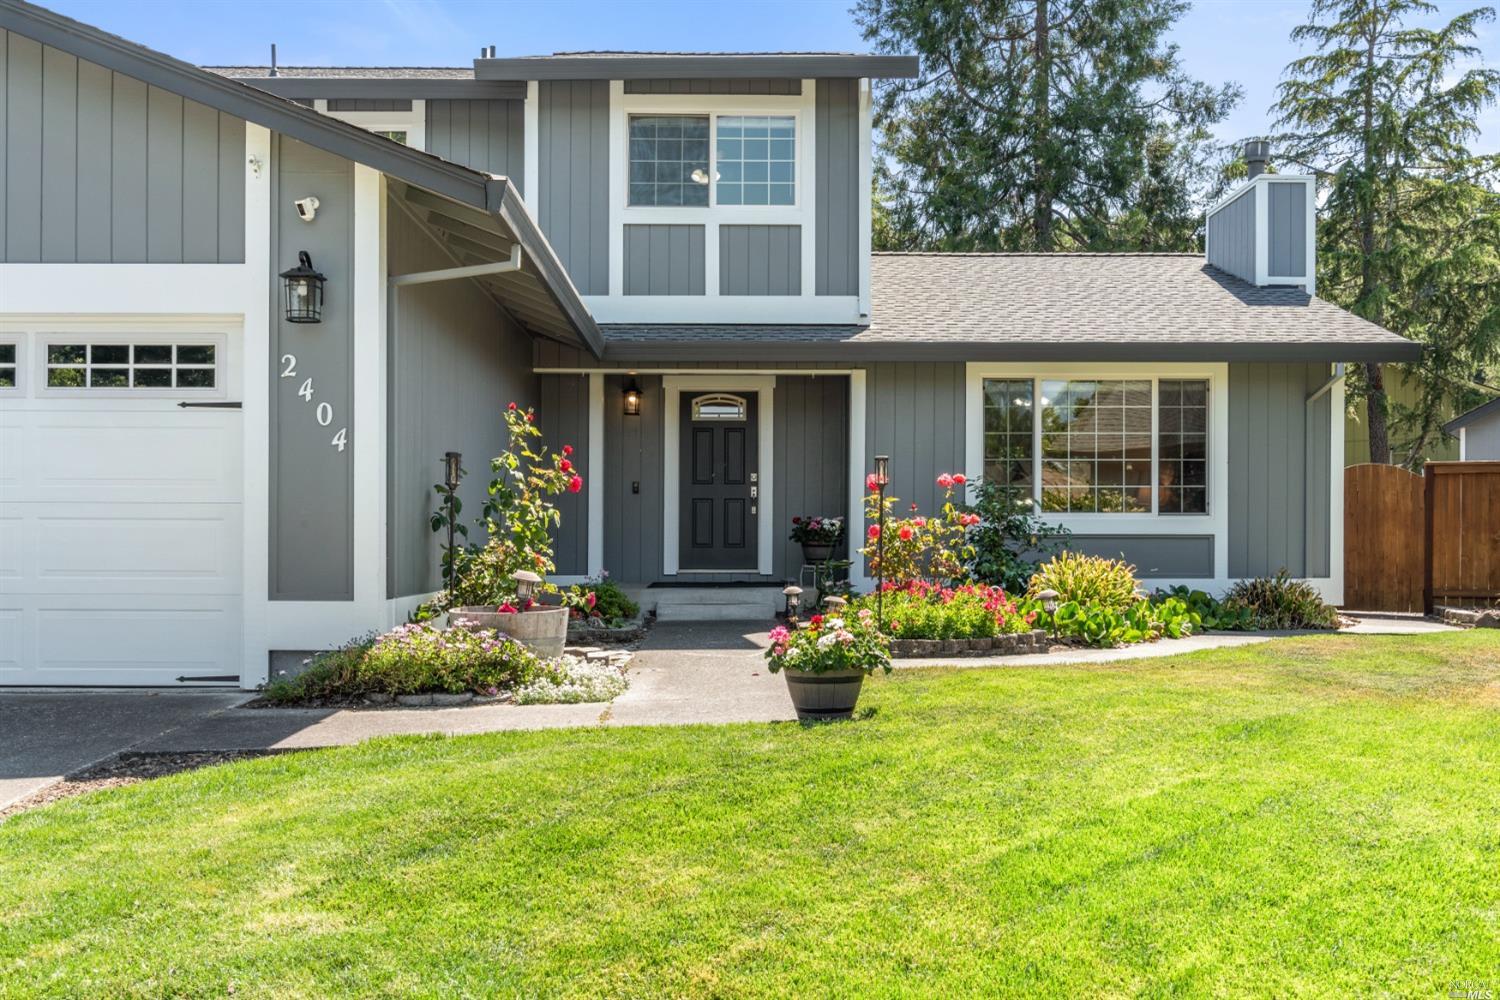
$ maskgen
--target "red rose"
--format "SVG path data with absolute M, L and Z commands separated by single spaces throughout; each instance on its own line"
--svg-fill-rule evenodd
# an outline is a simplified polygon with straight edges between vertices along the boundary
M 867 534 L 869 539 L 878 539 L 880 535 L 880 527 L 877 525 L 871 525 L 868 529 Z
M 510 613 L 512 614 L 517 613 L 517 608 L 507 602 L 500 605 L 496 610 L 500 613 Z
M 572 463 L 566 459 L 560 460 L 559 467 L 562 472 L 568 472 L 572 470 Z
M 913 512 L 915 512 L 920 508 L 916 502 L 912 502 L 908 508 Z
M 912 527 L 903 524 L 898 531 L 898 537 L 903 541 L 909 541 L 913 535 Z
M 961 473 L 954 473 L 952 479 L 955 484 L 962 485 L 966 483 L 966 476 Z
M 517 410 L 517 404 L 513 401 L 508 404 L 508 410 L 513 411 Z
M 824 620 L 822 614 L 814 614 L 809 619 L 809 624 L 813 626 L 821 625 Z
M 570 455 L 573 453 L 573 449 L 571 445 L 563 445 L 562 451 L 564 455 Z
M 528 422 L 532 422 L 534 419 L 534 415 L 532 411 L 528 410 L 525 414 L 525 420 Z
M 795 526 L 801 524 L 801 520 L 802 520 L 800 516 L 795 516 L 792 518 L 792 522 Z
M 866 486 L 867 492 L 878 492 L 879 486 L 878 477 L 873 473 L 869 473 L 866 478 Z
M 597 597 L 595 593 L 591 591 L 586 595 L 585 602 L 590 609 L 594 608 L 597 602 Z
M 568 485 L 569 492 L 576 493 L 580 492 L 583 486 L 583 481 L 581 477 L 575 474 L 570 478 Z
M 942 488 L 946 490 L 953 486 L 955 481 L 952 475 L 945 473 L 937 477 L 936 483 Z

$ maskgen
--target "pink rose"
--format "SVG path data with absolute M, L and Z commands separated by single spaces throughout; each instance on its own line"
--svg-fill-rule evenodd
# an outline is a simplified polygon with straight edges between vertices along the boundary
M 500 605 L 496 610 L 500 613 L 506 613 L 511 614 L 518 613 L 518 609 L 507 602 Z
M 585 602 L 590 609 L 594 608 L 597 602 L 597 597 L 595 593 L 591 591 L 585 596 Z
M 908 541 L 912 538 L 913 534 L 912 528 L 907 525 L 902 525 L 898 531 L 898 537 L 903 541 Z
M 867 492 L 877 492 L 880 486 L 877 476 L 873 473 L 867 474 L 866 481 L 865 480 Z
M 568 485 L 569 492 L 576 494 L 583 488 L 583 481 L 581 477 L 575 474 L 570 478 Z
M 877 525 L 872 525 L 868 528 L 867 537 L 873 540 L 879 538 L 880 534 L 880 527 Z
M 953 476 L 945 473 L 938 477 L 936 481 L 938 485 L 944 489 L 949 489 L 953 486 L 955 481 Z
M 914 520 L 914 523 L 919 527 L 926 527 L 926 519 L 922 517 L 919 517 Z

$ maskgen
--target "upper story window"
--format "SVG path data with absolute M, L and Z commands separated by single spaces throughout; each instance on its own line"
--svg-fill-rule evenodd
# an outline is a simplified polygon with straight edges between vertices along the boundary
M 719 116 L 717 120 L 717 203 L 723 205 L 795 205 L 795 144 L 796 122 L 792 116 Z
M 629 168 L 627 203 L 633 207 L 792 206 L 796 205 L 797 125 L 795 115 L 721 115 L 643 114 L 629 116 Z
M 633 206 L 682 206 L 705 207 L 709 205 L 710 123 L 707 115 L 637 115 L 629 118 L 629 204 Z

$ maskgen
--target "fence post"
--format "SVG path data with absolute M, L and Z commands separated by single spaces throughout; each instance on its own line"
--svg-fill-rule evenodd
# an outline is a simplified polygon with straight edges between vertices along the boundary
M 1423 604 L 1424 614 L 1432 615 L 1435 609 L 1434 592 L 1434 554 L 1435 532 L 1434 533 L 1436 478 L 1435 471 L 1431 463 L 1426 463 L 1423 470 L 1424 488 L 1424 565 Z

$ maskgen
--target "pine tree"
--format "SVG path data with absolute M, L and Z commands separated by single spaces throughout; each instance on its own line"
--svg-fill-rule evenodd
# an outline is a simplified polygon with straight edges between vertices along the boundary
M 1372 462 L 1390 462 L 1389 419 L 1393 416 L 1411 429 L 1416 441 L 1403 463 L 1414 464 L 1440 431 L 1438 415 L 1450 399 L 1463 399 L 1470 381 L 1500 360 L 1500 203 L 1494 188 L 1500 157 L 1473 155 L 1467 144 L 1478 134 L 1477 117 L 1500 93 L 1500 72 L 1480 66 L 1459 70 L 1479 55 L 1472 43 L 1478 25 L 1494 18 L 1493 8 L 1476 8 L 1435 29 L 1411 23 L 1437 10 L 1425 0 L 1314 0 L 1308 23 L 1293 31 L 1293 40 L 1313 45 L 1313 52 L 1288 65 L 1276 107 L 1282 158 L 1316 171 L 1323 194 L 1319 232 L 1319 293 L 1363 317 L 1427 345 L 1423 362 L 1410 370 L 1423 389 L 1420 404 L 1393 414 L 1387 399 L 1380 364 L 1366 363 L 1350 384 L 1366 404 Z
M 855 12 L 867 36 L 883 51 L 915 51 L 922 60 L 920 80 L 882 83 L 876 116 L 883 135 L 877 177 L 883 213 L 877 236 L 884 249 L 1021 250 L 1153 248 L 1193 250 L 1197 231 L 1189 207 L 1210 126 L 1224 117 L 1242 95 L 1237 85 L 1209 86 L 1184 74 L 1166 34 L 1188 6 L 1180 0 L 860 0 Z

